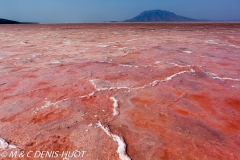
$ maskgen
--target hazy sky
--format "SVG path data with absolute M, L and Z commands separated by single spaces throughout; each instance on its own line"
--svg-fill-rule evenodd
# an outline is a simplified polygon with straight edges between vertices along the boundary
M 0 0 L 0 18 L 8 19 L 25 22 L 56 23 L 83 22 L 93 22 L 116 21 L 121 21 L 132 18 L 139 14 L 141 12 L 147 10 L 159 9 L 173 12 L 179 15 L 185 16 L 191 18 L 201 19 L 218 20 L 240 20 L 240 0 Z

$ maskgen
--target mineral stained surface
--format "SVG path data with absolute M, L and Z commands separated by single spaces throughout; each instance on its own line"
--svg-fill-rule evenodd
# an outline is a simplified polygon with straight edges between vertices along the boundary
M 240 23 L 107 23 L 103 24 L 70 24 L 48 25 L 0 25 L 0 159 L 64 159 L 109 160 L 127 159 L 138 160 L 175 160 L 179 159 L 206 160 L 235 160 L 240 159 L 240 29 Z M 75 157 L 69 153 L 75 152 Z

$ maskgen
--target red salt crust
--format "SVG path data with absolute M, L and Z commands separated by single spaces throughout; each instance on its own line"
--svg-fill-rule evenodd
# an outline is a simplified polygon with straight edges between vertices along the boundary
M 110 133 L 122 137 L 127 146 L 126 153 L 132 160 L 186 159 L 226 159 L 231 160 L 240 159 L 239 147 L 240 143 L 240 53 L 240 23 L 107 23 L 103 24 L 72 24 L 50 25 L 1 25 L 0 33 L 0 136 L 10 144 L 18 146 L 17 151 L 67 151 L 82 150 L 87 151 L 81 159 L 91 160 L 96 159 L 102 160 L 109 159 L 114 160 L 119 158 L 117 151 L 118 143 L 109 136 L 96 124 L 99 122 L 110 129 Z M 116 98 L 118 115 L 113 116 L 114 102 L 112 97 Z M 0 153 L 6 150 L 10 153 L 11 149 L 0 149 Z M 34 159 L 25 157 L 15 159 Z M 59 157 L 55 159 L 63 159 Z

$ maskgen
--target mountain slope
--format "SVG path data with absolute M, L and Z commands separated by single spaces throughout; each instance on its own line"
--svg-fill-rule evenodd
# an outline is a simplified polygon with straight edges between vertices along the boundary
M 137 16 L 131 19 L 125 20 L 125 22 L 187 22 L 198 21 L 198 20 L 185 17 L 177 15 L 174 13 L 168 11 L 156 10 L 152 10 L 150 11 L 145 11 L 141 13 Z

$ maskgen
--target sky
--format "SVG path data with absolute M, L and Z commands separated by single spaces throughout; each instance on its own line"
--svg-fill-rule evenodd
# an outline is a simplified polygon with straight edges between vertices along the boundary
M 236 20 L 240 20 L 240 0 L 0 0 L 0 18 L 8 19 L 23 22 L 53 23 L 65 23 L 88 22 L 96 22 L 119 21 L 123 21 L 135 17 L 143 11 L 159 9 L 169 11 L 179 15 L 197 19 L 222 20 L 229 20 L 227 21 Z

